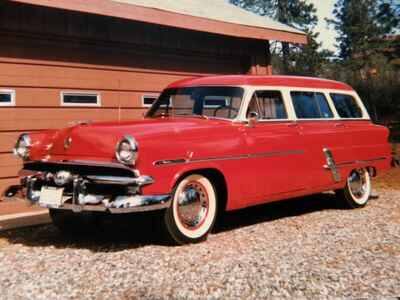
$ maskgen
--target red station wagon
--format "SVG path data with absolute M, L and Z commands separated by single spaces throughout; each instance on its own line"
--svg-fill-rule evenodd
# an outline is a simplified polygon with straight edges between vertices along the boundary
M 349 85 L 329 80 L 281 76 L 219 76 L 183 80 L 169 85 L 147 113 L 143 120 L 101 123 L 82 122 L 75 126 L 64 129 L 21 135 L 13 151 L 25 162 L 20 174 L 26 197 L 31 202 L 50 209 L 50 214 L 54 224 L 64 231 L 78 230 L 90 225 L 90 216 L 99 213 L 121 214 L 155 210 L 162 210 L 163 226 L 171 239 L 179 244 L 198 242 L 205 239 L 215 223 L 218 211 L 229 211 L 269 202 L 333 190 L 348 207 L 357 208 L 366 206 L 371 194 L 371 178 L 390 168 L 391 156 L 387 128 L 373 124 L 358 94 Z

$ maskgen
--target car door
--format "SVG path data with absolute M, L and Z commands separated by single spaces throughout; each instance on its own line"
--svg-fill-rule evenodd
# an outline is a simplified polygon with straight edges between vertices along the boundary
M 339 178 L 335 178 L 331 170 L 326 168 L 327 164 L 327 155 L 332 154 L 334 159 L 342 159 L 342 154 L 348 150 L 348 142 L 346 136 L 346 128 L 345 124 L 336 118 L 331 104 L 326 96 L 326 94 L 320 91 L 306 91 L 292 90 L 290 93 L 295 113 L 299 123 L 299 127 L 302 133 L 306 152 L 306 158 L 308 162 L 307 172 L 310 174 L 310 189 L 323 189 L 334 185 Z
M 279 90 L 255 90 L 248 106 L 246 113 L 249 123 L 245 130 L 245 138 L 247 149 L 249 156 L 246 167 L 250 170 L 251 181 L 255 188 L 255 202 L 263 202 L 268 200 L 268 198 L 276 198 L 284 194 L 303 190 L 307 187 L 307 183 L 305 170 L 306 166 L 304 146 L 298 124 L 289 118 L 287 103 Z

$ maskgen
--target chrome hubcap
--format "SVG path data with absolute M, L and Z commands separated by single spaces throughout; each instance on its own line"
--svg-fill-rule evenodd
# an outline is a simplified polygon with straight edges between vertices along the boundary
M 208 211 L 209 207 L 209 202 L 207 192 L 203 185 L 197 182 L 189 182 L 183 189 L 178 198 L 178 205 L 177 209 L 179 218 L 182 224 L 187 228 L 191 230 L 194 230 L 200 227 L 204 222 L 207 216 Z
M 350 190 L 353 195 L 357 198 L 361 198 L 365 195 L 367 188 L 367 181 L 366 177 L 365 172 L 364 170 L 356 170 L 351 173 L 348 181 Z

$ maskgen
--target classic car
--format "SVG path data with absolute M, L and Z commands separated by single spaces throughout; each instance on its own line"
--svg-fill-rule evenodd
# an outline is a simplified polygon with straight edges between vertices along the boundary
M 171 240 L 179 244 L 193 243 L 205 240 L 220 212 L 235 210 L 268 202 L 335 190 L 338 200 L 353 209 L 366 206 L 371 194 L 371 178 L 390 168 L 392 158 L 388 138 L 389 132 L 387 128 L 372 123 L 367 111 L 357 93 L 347 84 L 323 79 L 281 76 L 242 76 L 236 75 L 187 79 L 172 84 L 166 88 L 141 120 L 98 123 L 82 122 L 68 128 L 20 135 L 13 152 L 23 159 L 23 168 L 20 173 L 24 193 L 30 202 L 49 209 L 54 224 L 64 231 L 79 230 L 90 225 L 90 214 L 119 214 L 158 210 L 162 226 Z

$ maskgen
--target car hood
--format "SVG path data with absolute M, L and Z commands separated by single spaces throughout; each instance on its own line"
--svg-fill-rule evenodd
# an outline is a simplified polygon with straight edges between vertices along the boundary
M 212 119 L 184 117 L 185 118 L 169 118 L 147 119 L 135 121 L 123 122 L 114 122 L 87 124 L 78 125 L 60 130 L 54 135 L 49 154 L 54 155 L 89 157 L 107 157 L 114 156 L 116 145 L 124 136 L 129 135 L 133 137 L 138 141 L 141 150 L 147 145 L 163 141 L 171 142 L 172 140 L 181 139 L 195 130 L 197 131 L 208 131 L 217 126 L 232 124 L 230 121 Z

